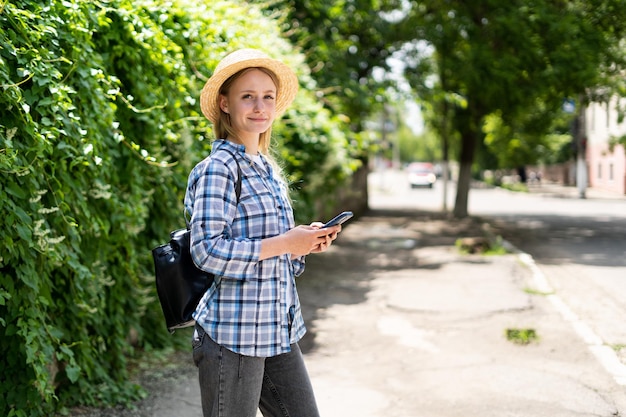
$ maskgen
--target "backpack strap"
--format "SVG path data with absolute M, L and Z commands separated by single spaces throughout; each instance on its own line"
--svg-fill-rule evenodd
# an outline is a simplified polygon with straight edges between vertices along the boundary
M 235 184 L 236 198 L 237 204 L 239 203 L 242 186 L 242 173 L 239 162 L 234 154 L 228 150 L 224 149 L 224 151 L 230 154 L 233 158 L 237 165 L 237 179 Z
M 239 204 L 242 186 L 242 173 L 239 162 L 234 154 L 227 150 L 223 150 L 229 153 L 233 158 L 237 165 L 237 177 L 235 187 L 237 206 Z M 187 230 L 190 230 L 190 219 L 191 215 L 188 211 L 186 207 L 184 209 L 184 217 L 186 224 Z

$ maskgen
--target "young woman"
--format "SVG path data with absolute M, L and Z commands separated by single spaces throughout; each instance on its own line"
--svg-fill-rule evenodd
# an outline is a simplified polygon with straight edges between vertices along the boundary
M 290 105 L 298 89 L 298 79 L 289 67 L 257 50 L 245 49 L 231 53 L 220 62 L 201 92 L 201 111 L 213 123 L 216 137 L 210 155 L 193 169 L 189 178 L 184 204 L 191 214 L 191 252 L 195 263 L 202 269 L 215 274 L 216 280 L 201 300 L 194 314 L 196 325 L 193 338 L 193 354 L 199 373 L 203 412 L 205 417 L 255 417 L 258 408 L 265 416 L 306 417 L 319 415 L 311 385 L 298 343 L 306 332 L 294 279 L 304 271 L 304 256 L 311 253 L 325 252 L 341 230 L 341 226 L 322 228 L 319 222 L 295 227 L 287 186 L 269 152 L 272 122 Z

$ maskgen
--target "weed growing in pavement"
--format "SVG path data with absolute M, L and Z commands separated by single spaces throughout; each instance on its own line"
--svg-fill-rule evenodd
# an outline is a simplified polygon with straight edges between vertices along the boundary
M 620 353 L 623 349 L 626 353 L 626 345 L 624 344 L 613 344 L 615 345 L 610 345 L 610 346 L 616 353 Z
M 533 295 L 547 296 L 555 294 L 554 293 L 554 291 L 546 292 L 540 291 L 530 288 L 526 287 L 523 291 L 528 294 Z
M 538 341 L 539 337 L 534 329 L 528 328 L 524 329 L 512 328 L 508 328 L 505 333 L 506 333 L 507 340 L 516 344 L 527 345 L 534 341 Z

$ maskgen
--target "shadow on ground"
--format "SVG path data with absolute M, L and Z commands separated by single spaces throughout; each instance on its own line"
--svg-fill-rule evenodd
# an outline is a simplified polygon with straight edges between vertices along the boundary
M 344 230 L 328 252 L 307 257 L 307 265 L 305 273 L 298 280 L 298 289 L 308 330 L 307 334 L 301 342 L 301 349 L 306 353 L 316 349 L 316 320 L 329 307 L 336 304 L 357 304 L 366 300 L 371 280 L 380 272 L 407 269 L 415 270 L 424 269 L 437 270 L 444 264 L 447 260 L 428 256 L 427 247 L 454 246 L 457 239 L 465 237 L 479 237 L 485 235 L 482 221 L 477 218 L 453 219 L 442 213 L 395 210 L 373 210 L 345 225 Z
M 441 258 L 441 250 L 434 250 L 429 254 L 428 247 L 453 246 L 458 238 L 484 236 L 481 219 L 472 218 L 456 220 L 439 213 L 409 211 L 378 210 L 371 211 L 347 224 L 339 238 L 328 252 L 307 257 L 306 273 L 298 279 L 298 287 L 308 332 L 300 344 L 304 353 L 313 351 L 316 347 L 316 321 L 323 316 L 326 309 L 336 304 L 353 305 L 366 301 L 375 274 L 405 269 L 416 270 L 422 269 L 437 270 L 449 260 Z M 191 360 L 191 346 L 189 350 L 175 352 L 157 363 L 143 363 L 135 373 L 135 381 L 145 389 L 147 397 L 128 408 L 121 406 L 104 409 L 80 407 L 69 410 L 69 414 L 75 417 L 151 417 L 164 415 L 170 397 L 173 391 L 197 382 L 196 369 Z M 184 329 L 171 336 L 190 340 L 192 330 Z M 197 404 L 190 408 L 196 413 Z M 481 262 L 476 258 L 470 262 Z

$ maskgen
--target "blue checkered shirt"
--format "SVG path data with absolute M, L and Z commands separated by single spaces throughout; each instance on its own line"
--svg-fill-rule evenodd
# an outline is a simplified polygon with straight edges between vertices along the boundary
M 283 234 L 294 227 L 293 213 L 284 182 L 276 178 L 270 164 L 262 157 L 264 170 L 245 153 L 245 147 L 225 140 L 218 140 L 213 143 L 211 155 L 194 167 L 189 176 L 184 204 L 191 214 L 191 255 L 198 267 L 215 275 L 215 282 L 205 293 L 193 315 L 196 321 L 216 343 L 245 356 L 270 357 L 290 351 L 290 345 L 300 340 L 306 331 L 294 279 L 304 271 L 304 256 L 293 260 L 289 253 L 259 261 L 261 239 Z M 238 205 L 235 189 L 238 172 L 235 157 L 241 168 L 241 193 Z M 288 298 L 287 289 L 292 288 L 293 293 Z M 292 286 L 287 286 L 287 280 L 292 280 Z

